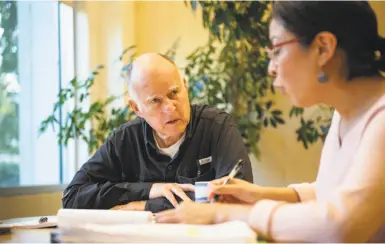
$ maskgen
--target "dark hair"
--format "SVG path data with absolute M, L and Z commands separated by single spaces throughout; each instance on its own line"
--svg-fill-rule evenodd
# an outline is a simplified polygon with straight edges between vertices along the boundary
M 278 21 L 289 31 L 293 33 L 300 38 L 302 46 L 309 46 L 319 32 L 326 31 L 333 33 L 336 36 L 339 48 L 345 51 L 347 57 L 348 75 L 348 80 L 362 76 L 375 76 L 385 71 L 385 39 L 378 34 L 378 26 L 376 16 L 368 2 L 364 1 L 279 1 L 274 3 L 272 13 L 272 18 Z

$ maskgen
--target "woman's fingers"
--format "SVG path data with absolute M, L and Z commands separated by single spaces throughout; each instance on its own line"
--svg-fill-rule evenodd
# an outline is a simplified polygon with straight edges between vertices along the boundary
M 210 185 L 222 185 L 228 178 L 228 176 L 226 176 L 224 177 L 210 181 L 209 184 Z
M 155 214 L 156 223 L 178 223 L 180 222 L 178 216 L 176 212 L 176 210 L 168 210 Z
M 210 186 L 210 193 L 208 199 L 211 200 L 217 195 L 230 195 L 236 198 L 238 198 L 239 195 L 242 194 L 242 186 L 238 185 L 219 185 L 217 186 Z
M 209 186 L 216 186 L 223 185 L 227 180 L 227 184 L 225 185 L 230 185 L 237 184 L 237 185 L 241 184 L 245 184 L 250 183 L 241 179 L 235 178 L 233 178 L 229 180 L 227 179 L 230 177 L 226 176 L 221 178 L 220 178 L 209 182 Z
M 236 185 L 219 185 L 217 186 L 211 186 L 210 189 L 213 194 L 224 194 L 233 195 L 237 195 L 238 192 L 239 194 L 239 191 L 242 191 L 242 186 Z

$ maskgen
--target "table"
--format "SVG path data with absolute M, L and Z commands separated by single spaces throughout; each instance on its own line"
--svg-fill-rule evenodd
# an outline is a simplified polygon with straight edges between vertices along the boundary
M 50 234 L 52 230 L 55 230 L 52 228 L 45 228 L 41 229 L 16 229 L 11 231 L 13 232 L 9 233 L 0 235 L 0 243 L 50 243 Z
M 9 233 L 0 235 L 0 243 L 51 243 L 50 240 L 51 232 L 55 230 L 55 228 L 45 228 L 41 229 L 16 229 L 11 232 L 13 233 Z M 266 241 L 262 240 L 258 240 L 258 243 L 266 243 Z

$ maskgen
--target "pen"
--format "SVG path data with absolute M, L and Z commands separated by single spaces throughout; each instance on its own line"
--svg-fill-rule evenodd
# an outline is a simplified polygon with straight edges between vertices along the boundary
M 241 159 L 240 158 L 233 168 L 228 177 L 223 183 L 222 185 L 224 185 L 228 184 L 230 180 L 234 178 L 239 172 L 243 165 L 243 160 Z M 219 195 L 215 195 L 211 202 L 212 203 L 216 202 L 219 198 Z

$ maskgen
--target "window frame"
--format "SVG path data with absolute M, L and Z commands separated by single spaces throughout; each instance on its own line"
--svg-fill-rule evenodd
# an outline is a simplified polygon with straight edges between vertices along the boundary
M 25 195 L 31 195 L 47 193 L 52 193 L 63 192 L 64 190 L 67 186 L 67 184 L 55 184 L 53 185 L 47 185 L 27 186 L 22 186 L 4 187 L 0 187 L 0 198 L 3 197 L 11 197 Z

